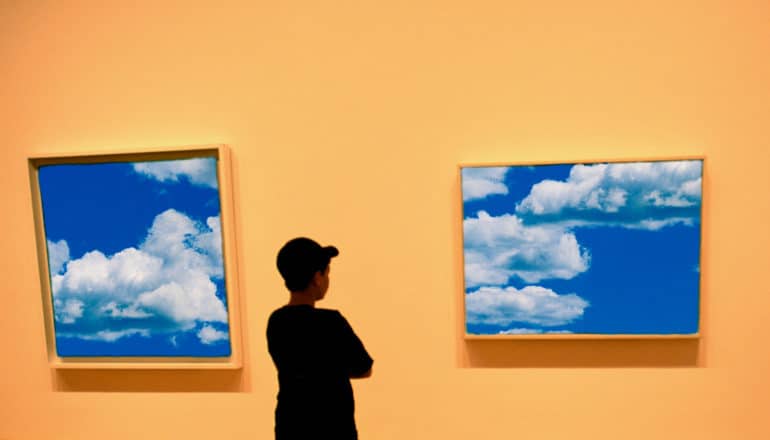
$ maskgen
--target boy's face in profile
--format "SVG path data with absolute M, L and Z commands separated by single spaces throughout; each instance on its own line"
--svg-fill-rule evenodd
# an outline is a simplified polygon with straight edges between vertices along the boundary
M 317 287 L 315 298 L 316 300 L 320 300 L 324 298 L 329 287 L 330 279 L 330 270 L 331 264 L 329 263 L 324 271 L 317 272 L 314 281 L 316 283 Z

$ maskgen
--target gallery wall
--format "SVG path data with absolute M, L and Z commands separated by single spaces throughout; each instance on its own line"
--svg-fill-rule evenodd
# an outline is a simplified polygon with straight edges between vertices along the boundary
M 765 332 L 770 318 L 768 165 L 770 157 L 770 5 L 765 1 L 635 2 L 600 1 L 221 2 L 26 2 L 0 2 L 0 198 L 3 202 L 0 247 L 0 439 L 270 439 L 277 382 L 264 337 L 266 318 L 288 298 L 274 265 L 275 252 L 289 238 L 303 234 L 339 248 L 328 298 L 318 305 L 343 310 L 375 359 L 373 378 L 355 382 L 359 430 L 363 439 L 469 438 L 590 439 L 761 439 L 770 437 L 767 415 L 770 361 Z M 27 162 L 33 156 L 227 143 L 231 151 L 244 364 L 238 371 L 54 371 L 48 367 Z M 461 221 L 458 164 L 642 159 L 705 157 L 701 273 L 701 339 L 685 341 L 464 341 L 462 335 Z

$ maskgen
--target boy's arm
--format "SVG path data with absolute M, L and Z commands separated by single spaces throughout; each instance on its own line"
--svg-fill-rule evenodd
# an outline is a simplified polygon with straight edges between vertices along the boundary
M 351 374 L 349 377 L 349 378 L 354 379 L 362 379 L 371 377 L 372 373 L 372 367 L 370 367 L 365 373 L 358 375 Z
M 368 353 L 363 344 L 355 333 L 350 325 L 344 317 L 340 313 L 340 317 L 343 333 L 343 340 L 348 371 L 349 378 L 367 378 L 371 376 L 372 370 L 373 360 Z

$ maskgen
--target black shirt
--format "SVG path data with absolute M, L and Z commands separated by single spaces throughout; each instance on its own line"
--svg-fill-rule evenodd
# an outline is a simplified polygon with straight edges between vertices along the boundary
M 336 310 L 320 309 L 307 305 L 286 306 L 273 311 L 269 319 L 267 329 L 268 348 L 278 372 L 279 389 L 275 418 L 276 440 L 294 439 L 357 439 L 357 434 L 354 417 L 354 399 L 349 377 L 362 375 L 371 369 L 373 361 L 345 318 Z

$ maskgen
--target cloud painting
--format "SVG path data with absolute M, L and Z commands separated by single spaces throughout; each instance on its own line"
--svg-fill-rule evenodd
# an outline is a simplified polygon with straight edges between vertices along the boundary
M 566 333 L 589 334 L 692 334 L 698 332 L 701 189 L 702 185 L 702 160 L 462 168 L 464 262 L 466 318 L 466 333 L 488 335 Z
M 65 164 L 42 166 L 38 172 L 48 253 L 57 352 L 59 356 L 132 356 L 217 357 L 231 355 L 227 298 L 225 288 L 216 158 L 195 158 L 169 161 L 126 163 Z

